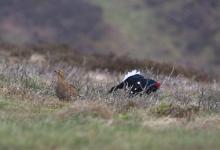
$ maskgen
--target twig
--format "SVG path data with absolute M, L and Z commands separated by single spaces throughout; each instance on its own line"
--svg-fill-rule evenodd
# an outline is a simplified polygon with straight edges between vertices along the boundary
M 169 80 L 173 73 L 175 69 L 175 67 L 173 65 L 172 70 L 170 74 L 167 79 L 165 78 L 161 84 L 161 88 L 163 84 L 168 80 Z

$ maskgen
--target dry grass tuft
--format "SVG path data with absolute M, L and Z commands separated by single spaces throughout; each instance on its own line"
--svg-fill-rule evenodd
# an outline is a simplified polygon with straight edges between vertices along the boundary
M 186 126 L 186 128 L 191 129 L 196 129 L 200 128 L 204 129 L 208 129 L 212 128 L 213 129 L 218 129 L 219 131 L 220 127 L 220 119 L 219 115 L 208 115 L 210 116 L 205 115 L 205 116 L 194 118 L 196 119 L 192 122 L 189 122 Z
M 63 119 L 64 118 L 68 118 L 75 115 L 81 115 L 85 116 L 89 115 L 90 116 L 99 117 L 103 119 L 108 119 L 106 120 L 112 119 L 113 115 L 113 111 L 105 104 L 101 103 L 97 101 L 76 101 L 68 107 L 61 111 L 57 113 L 58 116 Z
M 204 109 L 209 111 L 213 111 L 214 110 L 219 112 L 220 106 L 220 93 L 219 89 L 210 87 L 206 88 L 202 88 L 200 91 L 199 101 L 199 105 Z
M 165 103 L 161 103 L 161 104 L 155 106 L 151 108 L 150 109 L 150 113 L 159 117 L 168 116 L 174 118 L 186 118 L 187 120 L 191 120 L 193 116 L 194 115 L 199 113 L 199 106 L 190 105 L 188 106 L 183 107 L 183 106 L 172 104 Z

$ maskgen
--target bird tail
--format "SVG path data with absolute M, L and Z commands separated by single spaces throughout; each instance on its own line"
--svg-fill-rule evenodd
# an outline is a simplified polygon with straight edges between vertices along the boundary
M 133 70 L 129 72 L 124 76 L 123 82 L 124 81 L 129 77 L 137 74 L 141 74 L 140 71 L 134 70 Z

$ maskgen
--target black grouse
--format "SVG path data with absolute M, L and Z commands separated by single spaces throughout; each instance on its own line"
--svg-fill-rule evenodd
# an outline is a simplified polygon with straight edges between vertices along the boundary
M 119 89 L 125 89 L 129 91 L 129 95 L 136 95 L 141 94 L 139 95 L 145 94 L 149 94 L 153 92 L 156 92 L 160 87 L 160 83 L 155 81 L 155 80 L 143 78 L 145 77 L 139 73 L 141 72 L 134 70 L 132 72 L 128 72 L 127 76 L 126 74 L 122 82 L 116 86 L 112 87 L 110 91 L 109 92 L 111 93 Z

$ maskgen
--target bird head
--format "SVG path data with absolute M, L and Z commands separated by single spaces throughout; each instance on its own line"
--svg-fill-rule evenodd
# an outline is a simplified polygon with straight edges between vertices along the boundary
M 149 95 L 151 92 L 155 92 L 160 88 L 161 84 L 160 83 L 153 80 L 148 80 L 148 83 L 146 91 Z
M 62 70 L 56 70 L 55 72 L 59 80 L 60 79 L 64 79 L 64 71 Z
M 155 86 L 158 90 L 159 89 L 161 85 L 158 81 L 157 83 L 156 81 Z

